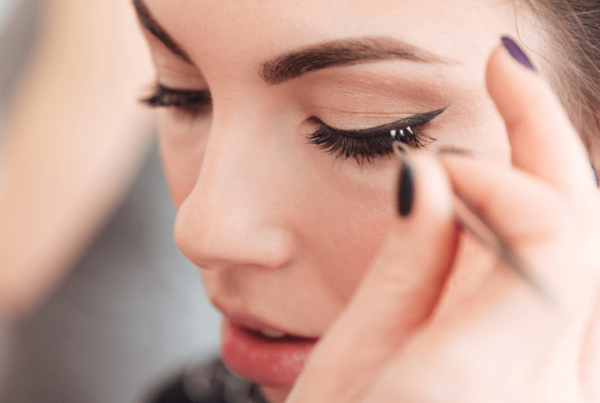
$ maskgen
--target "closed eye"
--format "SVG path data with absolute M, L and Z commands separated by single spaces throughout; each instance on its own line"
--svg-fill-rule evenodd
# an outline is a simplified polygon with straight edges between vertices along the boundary
M 426 146 L 436 140 L 425 133 L 424 129 L 431 121 L 445 111 L 447 107 L 433 111 L 417 114 L 394 122 L 370 128 L 357 130 L 343 130 L 332 128 L 316 118 L 312 118 L 321 126 L 316 132 L 308 136 L 309 142 L 315 145 L 320 149 L 325 150 L 330 154 L 346 159 L 353 157 L 358 163 L 371 162 L 372 158 L 385 156 L 393 154 L 393 140 L 392 133 L 396 134 L 396 139 L 406 144 L 412 148 L 418 149 Z
M 317 131 L 308 136 L 309 142 L 319 148 L 344 159 L 353 157 L 358 163 L 369 162 L 375 157 L 382 157 L 393 154 L 393 139 L 391 134 L 394 130 L 398 140 L 415 149 L 425 147 L 436 140 L 425 133 L 426 126 L 435 118 L 444 112 L 448 108 L 445 107 L 437 110 L 413 115 L 391 123 L 369 128 L 357 130 L 341 130 L 329 126 L 317 118 L 311 118 L 319 124 Z M 212 98 L 209 90 L 184 90 L 174 89 L 158 84 L 152 95 L 141 101 L 152 107 L 173 107 L 187 116 L 193 118 L 210 112 L 212 105 Z
M 212 105 L 212 98 L 209 90 L 181 90 L 169 88 L 162 85 L 158 84 L 155 89 L 152 95 L 141 101 L 151 107 L 173 107 L 192 118 L 209 112 Z

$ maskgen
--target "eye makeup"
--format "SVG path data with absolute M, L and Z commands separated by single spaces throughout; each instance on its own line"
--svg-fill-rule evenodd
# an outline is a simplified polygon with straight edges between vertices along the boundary
M 454 220 L 458 226 L 471 235 L 483 246 L 496 253 L 503 263 L 509 268 L 534 290 L 543 301 L 551 307 L 554 303 L 552 295 L 541 281 L 533 273 L 526 263 L 504 238 L 502 233 L 480 208 L 455 189 L 453 189 L 454 199 Z M 399 214 L 405 218 L 409 213 L 412 203 L 414 180 L 414 173 L 408 160 L 412 151 L 401 140 L 397 133 L 392 131 L 389 136 L 393 139 L 394 152 L 400 161 L 402 166 L 399 194 Z M 468 150 L 445 149 L 436 150 L 438 155 L 449 154 L 466 157 L 472 157 Z M 410 176 L 410 186 L 406 183 L 405 176 L 408 172 Z
M 314 145 L 330 154 L 343 159 L 353 158 L 359 163 L 371 163 L 374 158 L 387 156 L 394 153 L 393 142 L 398 141 L 414 149 L 425 147 L 436 140 L 425 133 L 424 129 L 430 122 L 445 111 L 447 107 L 432 111 L 412 115 L 394 122 L 360 130 L 344 130 L 331 127 L 316 117 L 309 118 L 320 127 L 313 133 L 308 136 L 309 143 Z M 212 105 L 212 98 L 209 90 L 179 90 L 157 84 L 153 94 L 141 101 L 151 107 L 172 107 L 183 113 L 187 117 L 194 118 L 207 113 Z M 398 133 L 394 141 L 394 135 L 390 136 L 390 133 Z
M 209 90 L 181 90 L 169 88 L 162 85 L 158 84 L 155 89 L 152 95 L 141 101 L 151 107 L 174 107 L 188 116 L 192 118 L 202 114 L 208 110 L 212 103 L 212 98 Z
M 390 155 L 394 152 L 393 144 L 395 139 L 390 133 L 398 133 L 397 140 L 412 148 L 417 149 L 424 147 L 436 140 L 424 133 L 425 126 L 447 109 L 443 108 L 433 111 L 414 115 L 386 124 L 370 128 L 358 130 L 342 130 L 333 128 L 313 117 L 320 125 L 319 129 L 314 133 L 308 136 L 310 143 L 314 144 L 321 149 L 344 159 L 355 158 L 359 163 L 370 162 L 372 158 Z

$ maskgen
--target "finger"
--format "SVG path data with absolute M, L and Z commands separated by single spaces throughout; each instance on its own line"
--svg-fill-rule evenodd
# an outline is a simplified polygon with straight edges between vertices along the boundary
M 397 218 L 379 254 L 347 307 L 313 351 L 295 388 L 290 402 L 314 402 L 347 401 L 340 396 L 353 397 L 348 401 L 357 401 L 369 388 L 384 362 L 388 360 L 409 333 L 427 318 L 436 303 L 446 275 L 452 262 L 457 239 L 456 227 L 453 221 L 452 196 L 447 178 L 439 163 L 431 156 L 419 155 L 411 159 L 411 168 L 405 169 L 403 174 L 405 189 L 410 190 L 409 176 L 412 171 L 414 188 L 411 208 L 406 204 L 409 199 L 405 190 L 402 209 L 406 216 Z M 332 373 L 336 374 L 335 380 L 323 386 L 322 377 L 331 378 Z
M 465 368 L 478 368 L 488 362 L 494 362 L 495 367 L 506 371 L 518 362 L 522 371 L 531 370 L 543 354 L 553 355 L 547 359 L 562 361 L 561 367 L 575 371 L 578 361 L 578 350 L 584 335 L 593 305 L 596 284 L 594 268 L 579 251 L 579 229 L 574 226 L 569 207 L 558 197 L 555 189 L 516 169 L 508 170 L 494 165 L 455 156 L 444 156 L 442 160 L 455 189 L 479 207 L 482 213 L 493 222 L 533 275 L 550 293 L 555 303 L 551 308 L 523 281 L 504 267 L 494 270 L 479 292 L 460 309 L 456 309 L 446 322 L 447 329 L 437 329 L 448 340 L 453 340 L 452 347 L 444 347 L 446 359 L 455 363 L 460 360 Z
M 581 375 L 584 394 L 589 402 L 600 402 L 600 293 L 597 293 L 596 298 L 595 308 L 588 325 L 585 336 L 583 340 L 583 346 L 581 350 Z
M 553 188 L 530 175 L 515 169 L 507 169 L 492 163 L 469 158 L 446 155 L 441 158 L 455 190 L 474 205 L 491 222 L 502 239 L 524 263 L 528 271 L 541 285 L 557 303 L 564 304 L 579 297 L 579 285 L 589 279 L 582 266 L 579 273 L 569 269 L 574 262 L 568 260 L 576 250 L 573 241 L 575 237 L 575 230 L 570 209 L 558 192 Z M 514 275 L 511 280 L 528 294 L 535 295 L 535 291 L 519 277 Z
M 467 304 L 462 304 L 449 315 L 418 332 L 387 365 L 365 399 L 364 403 L 407 401 L 406 402 L 509 402 L 576 401 L 572 397 L 578 395 L 577 382 L 573 375 L 578 374 L 576 343 L 577 336 L 572 327 L 559 326 L 550 320 L 543 324 L 538 321 L 534 324 L 524 315 L 513 316 L 519 307 L 497 304 L 505 294 L 485 288 L 486 298 Z M 561 396 L 559 392 L 565 393 L 565 383 L 570 387 L 566 390 L 574 395 Z M 558 343 L 557 339 L 571 339 L 569 343 Z M 531 305 L 524 307 L 531 315 Z
M 581 396 L 580 379 L 582 367 L 580 345 L 590 310 L 582 308 L 577 315 L 554 315 L 548 311 L 542 312 L 532 301 L 531 297 L 502 277 L 507 277 L 507 271 L 497 270 L 484 287 L 478 296 L 457 306 L 452 312 L 418 332 L 386 366 L 363 403 L 404 401 L 411 402 L 474 402 L 495 401 L 499 402 L 578 401 L 574 396 Z M 587 367 L 584 376 L 588 376 L 586 395 L 595 397 L 597 374 L 594 367 Z
M 512 164 L 550 183 L 570 198 L 576 199 L 583 194 L 589 194 L 594 188 L 594 180 L 587 153 L 579 137 L 557 97 L 541 75 L 525 68 L 511 57 L 504 46 L 500 46 L 491 56 L 487 68 L 487 88 L 505 122 L 512 150 Z

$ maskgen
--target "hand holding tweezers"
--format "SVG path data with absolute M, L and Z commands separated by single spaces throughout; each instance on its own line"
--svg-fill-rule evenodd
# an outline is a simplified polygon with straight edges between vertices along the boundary
M 465 197 L 455 190 L 453 190 L 455 207 L 455 215 L 454 220 L 463 230 L 471 235 L 483 246 L 495 252 L 501 260 L 505 264 L 524 281 L 547 303 L 551 305 L 553 300 L 550 294 L 537 278 L 533 275 L 531 271 L 505 240 L 498 228 L 487 218 L 479 208 Z M 402 160 L 406 158 L 411 153 L 411 149 L 405 144 L 398 140 L 395 131 L 391 131 L 391 135 L 394 140 L 393 146 L 395 154 Z

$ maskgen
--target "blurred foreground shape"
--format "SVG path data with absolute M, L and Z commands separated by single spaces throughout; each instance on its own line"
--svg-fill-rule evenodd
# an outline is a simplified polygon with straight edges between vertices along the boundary
M 162 174 L 158 153 L 154 149 L 122 205 L 81 261 L 64 282 L 35 314 L 14 329 L 10 346 L 8 374 L 0 399 L 2 403 L 60 402 L 65 403 L 101 403 L 138 402 L 150 387 L 186 364 L 216 351 L 219 334 L 219 316 L 205 298 L 196 268 L 187 261 L 175 247 L 172 235 L 174 213 Z
M 113 149 L 120 157 L 107 161 L 111 169 L 122 165 L 112 183 L 89 183 L 94 191 L 101 184 L 111 191 L 101 206 L 94 204 L 88 207 L 93 214 L 102 209 L 82 249 L 74 251 L 75 263 L 69 264 L 70 273 L 57 277 L 57 287 L 44 292 L 49 296 L 9 329 L 5 378 L 0 377 L 0 402 L 15 403 L 41 402 L 137 402 L 154 383 L 208 351 L 214 352 L 218 334 L 218 315 L 204 297 L 197 270 L 179 253 L 172 240 L 174 213 L 163 176 L 157 151 L 154 147 L 147 156 L 152 133 L 147 128 L 120 150 L 117 146 L 128 139 L 117 137 L 128 128 L 117 122 L 127 122 L 127 115 L 115 120 L 115 129 L 98 130 L 98 122 L 110 121 L 111 110 L 123 111 L 111 105 L 111 89 L 99 82 L 88 89 L 108 89 L 99 97 L 77 95 L 88 91 L 72 81 L 70 102 L 89 113 L 90 120 L 86 126 L 86 114 L 63 108 L 50 116 L 68 121 L 73 113 L 79 120 L 80 131 L 73 131 L 75 141 L 78 134 L 87 135 L 93 141 L 113 138 L 104 151 L 109 156 Z M 18 0 L 18 6 L 0 37 L 0 115 L 8 99 L 23 98 L 18 80 L 22 72 L 28 73 L 32 68 L 24 62 L 35 63 L 36 58 L 31 56 L 30 49 L 36 49 L 34 40 L 44 7 L 55 4 L 65 13 L 69 8 L 102 7 L 104 3 L 87 3 L 80 0 Z M 20 105 L 24 124 L 30 120 L 42 129 L 28 133 L 41 156 L 60 154 L 62 148 L 53 149 L 43 145 L 53 143 L 52 130 L 60 127 L 28 115 L 29 102 Z M 56 83 L 34 80 L 25 91 L 31 96 L 46 94 Z M 74 23 L 80 28 L 90 25 L 85 15 L 75 13 Z M 99 100 L 107 105 L 97 112 L 85 105 Z M 65 156 L 74 156 L 85 151 L 70 143 L 73 149 Z M 101 74 L 88 79 L 93 83 L 105 72 L 104 68 L 91 73 Z M 51 111 L 55 104 L 46 102 L 37 106 Z M 141 171 L 129 191 L 125 190 L 141 167 Z M 49 216 L 43 209 L 32 213 L 42 218 Z M 58 71 L 62 69 L 59 59 L 50 65 Z M 48 56 L 52 57 L 52 49 L 40 49 Z M 36 147 L 35 135 L 44 143 Z M 48 174 L 41 164 L 38 174 Z M 86 209 L 85 198 L 76 199 L 84 203 L 80 208 Z M 135 99 L 123 99 L 126 103 L 133 104 Z M 89 77 L 84 74 L 79 79 L 85 82 Z M 29 149 L 21 146 L 20 152 L 26 153 Z M 38 206 L 46 207 L 43 197 Z M 129 6 L 129 1 L 115 0 Z M 97 59 L 101 65 L 107 60 Z

